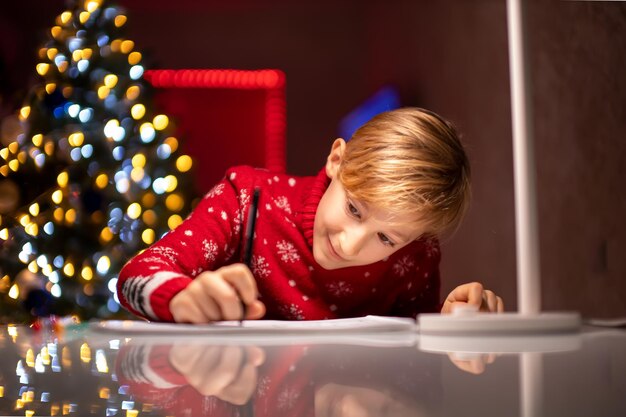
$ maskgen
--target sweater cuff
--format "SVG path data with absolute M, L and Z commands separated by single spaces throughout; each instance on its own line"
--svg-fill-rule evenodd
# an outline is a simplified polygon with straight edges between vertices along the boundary
M 169 280 L 166 285 L 162 285 L 152 292 L 149 302 L 155 315 L 159 321 L 174 322 L 174 319 L 169 308 L 169 303 L 174 296 L 184 289 L 191 283 L 192 279 L 185 276 L 180 276 L 180 277 Z

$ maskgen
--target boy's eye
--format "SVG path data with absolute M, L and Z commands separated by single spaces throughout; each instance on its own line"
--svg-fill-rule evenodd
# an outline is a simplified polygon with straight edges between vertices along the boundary
M 378 236 L 381 242 L 386 245 L 393 247 L 395 246 L 395 243 L 384 234 L 382 233 L 378 233 Z
M 359 211 L 356 206 L 355 206 L 350 202 L 348 200 L 347 205 L 347 209 L 349 214 L 357 218 L 360 218 L 360 214 Z

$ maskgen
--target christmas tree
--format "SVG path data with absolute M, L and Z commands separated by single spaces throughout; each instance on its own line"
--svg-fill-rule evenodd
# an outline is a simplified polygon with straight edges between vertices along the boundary
M 127 18 L 120 8 L 104 0 L 77 0 L 71 8 L 58 16 L 43 47 L 39 49 L 36 67 L 39 83 L 32 90 L 18 114 L 21 128 L 14 140 L 0 151 L 0 320 L 15 319 L 19 301 L 31 287 L 50 295 L 56 314 L 75 314 L 82 318 L 113 317 L 119 310 L 115 289 L 117 273 L 128 259 L 178 225 L 190 210 L 192 202 L 191 158 L 181 153 L 178 140 L 169 133 L 172 127 L 168 117 L 151 109 L 149 85 L 143 80 L 142 54 L 135 50 L 134 42 L 123 35 Z

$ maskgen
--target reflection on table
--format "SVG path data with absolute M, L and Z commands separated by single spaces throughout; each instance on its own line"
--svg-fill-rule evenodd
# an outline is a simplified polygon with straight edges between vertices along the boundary
M 252 338 L 222 340 L 217 343 L 200 336 L 106 334 L 95 331 L 87 324 L 72 329 L 53 331 L 46 329 L 35 331 L 26 327 L 3 326 L 0 331 L 0 415 L 21 415 L 184 416 L 451 416 L 461 415 L 500 416 L 614 416 L 626 414 L 626 330 L 601 331 L 590 329 L 564 337 L 547 336 L 473 339 L 415 337 L 415 343 L 391 343 L 382 335 L 337 343 L 303 338 L 275 337 L 255 342 Z

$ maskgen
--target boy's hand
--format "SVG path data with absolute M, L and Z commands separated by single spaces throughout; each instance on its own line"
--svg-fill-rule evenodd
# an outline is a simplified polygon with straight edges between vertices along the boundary
M 497 312 L 499 313 L 504 311 L 503 300 L 492 291 L 483 289 L 483 285 L 477 282 L 473 282 L 458 286 L 448 295 L 443 305 L 441 314 L 452 313 L 457 306 L 470 305 L 478 307 L 478 310 L 484 312 Z
M 246 404 L 256 389 L 258 376 L 258 367 L 265 361 L 265 353 L 261 348 L 254 346 L 214 346 L 202 344 L 190 344 L 186 343 L 179 345 L 175 344 L 170 352 L 169 359 L 173 367 L 185 377 L 191 386 L 204 396 L 215 396 L 220 399 L 236 405 Z
M 254 277 L 248 267 L 243 264 L 233 264 L 219 268 L 215 271 L 205 271 L 198 275 L 188 286 L 173 297 L 169 304 L 169 309 L 175 321 L 198 324 L 224 320 L 259 319 L 264 315 L 266 310 L 264 304 L 257 299 L 258 291 Z M 246 304 L 246 317 L 243 317 L 242 302 Z

